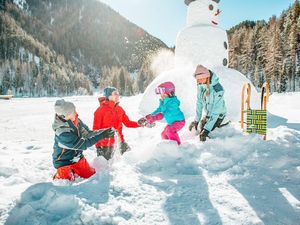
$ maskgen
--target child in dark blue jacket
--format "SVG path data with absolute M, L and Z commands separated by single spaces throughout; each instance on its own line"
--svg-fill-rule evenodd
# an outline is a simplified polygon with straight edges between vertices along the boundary
M 88 163 L 83 155 L 83 151 L 92 146 L 100 140 L 114 136 L 114 130 L 111 128 L 95 131 L 91 131 L 78 117 L 73 103 L 65 101 L 63 100 L 57 100 L 55 104 L 55 109 L 56 115 L 52 126 L 55 133 L 53 152 L 52 156 L 53 158 L 53 164 L 57 171 L 53 178 L 56 179 L 66 179 L 74 182 L 76 175 L 84 178 L 88 178 L 94 174 L 95 170 Z

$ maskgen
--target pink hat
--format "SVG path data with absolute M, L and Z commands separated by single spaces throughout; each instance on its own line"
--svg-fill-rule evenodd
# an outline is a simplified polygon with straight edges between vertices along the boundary
M 173 92 L 175 92 L 175 85 L 171 82 L 165 82 L 161 84 L 155 89 L 155 93 L 158 94 L 169 94 Z
M 201 65 L 198 65 L 195 71 L 194 76 L 197 79 L 208 78 L 210 77 L 210 73 L 208 69 L 205 67 Z

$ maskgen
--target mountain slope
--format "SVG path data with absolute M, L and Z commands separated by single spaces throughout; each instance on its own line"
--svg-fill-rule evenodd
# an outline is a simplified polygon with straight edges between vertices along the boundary
M 119 71 L 115 74 L 117 81 L 123 73 L 130 91 L 125 93 L 132 94 L 134 81 L 130 78 L 129 73 L 139 74 L 140 70 L 152 54 L 162 48 L 168 48 L 165 44 L 139 27 L 133 24 L 101 2 L 93 0 L 86 1 L 82 0 L 67 1 L 49 0 L 41 0 L 15 1 L 18 6 L 10 0 L 1 1 L 1 22 L 0 88 L 0 93 L 5 94 L 9 89 L 16 95 L 25 96 L 66 95 L 74 93 L 90 93 L 93 87 L 97 87 L 102 81 L 104 71 Z M 74 78 L 76 85 L 68 85 L 69 81 L 78 75 L 80 78 Z M 46 85 L 49 80 L 54 82 L 53 88 Z M 16 35 L 10 31 L 17 27 L 18 31 Z M 55 86 L 67 86 L 56 91 Z M 58 77 L 66 77 L 56 82 L 56 73 Z M 105 79 L 114 75 L 105 73 Z M 78 92 L 78 82 L 83 89 Z M 47 66 L 44 72 L 44 64 Z M 111 70 L 106 68 L 116 68 Z M 40 79 L 37 78 L 40 73 Z
M 95 67 L 99 69 L 104 66 L 124 66 L 131 72 L 137 69 L 140 69 L 147 56 L 161 48 L 168 48 L 165 44 L 142 29 L 124 18 L 102 2 L 94 0 L 68 0 L 64 1 L 54 0 L 27 0 L 24 6 L 27 12 L 41 23 L 40 29 L 36 29 L 36 25 L 32 24 L 23 28 L 29 31 L 35 38 L 40 38 L 60 54 L 64 55 L 66 59 L 72 61 L 81 66 L 85 66 L 85 73 L 89 72 L 89 68 Z

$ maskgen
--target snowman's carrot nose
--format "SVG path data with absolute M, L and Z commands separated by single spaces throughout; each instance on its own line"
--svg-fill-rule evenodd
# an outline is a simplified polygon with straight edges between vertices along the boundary
M 216 16 L 220 15 L 221 13 L 222 12 L 218 9 L 215 15 Z

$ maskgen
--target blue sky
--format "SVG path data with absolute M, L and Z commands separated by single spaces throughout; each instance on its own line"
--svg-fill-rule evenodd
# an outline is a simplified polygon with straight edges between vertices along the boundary
M 176 38 L 178 31 L 185 27 L 186 19 L 186 12 L 187 10 L 183 0 L 100 0 L 108 5 L 132 22 L 143 28 L 151 34 L 159 38 L 168 45 L 171 46 L 175 45 Z M 245 20 L 259 20 L 263 19 L 268 20 L 273 15 L 279 16 L 283 10 L 287 9 L 295 0 L 220 0 L 220 8 L 222 12 L 219 20 L 219 24 L 222 28 L 227 29 Z

